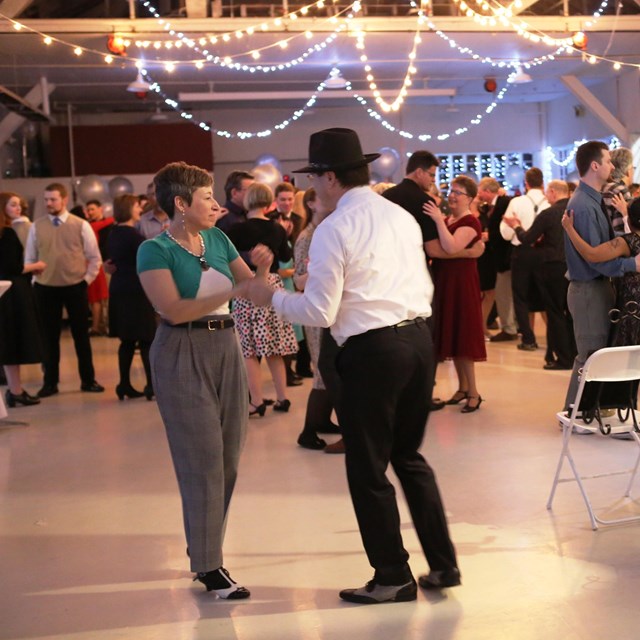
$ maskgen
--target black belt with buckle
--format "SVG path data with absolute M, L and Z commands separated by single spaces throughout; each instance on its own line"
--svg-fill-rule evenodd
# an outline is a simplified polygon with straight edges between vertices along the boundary
M 190 329 L 194 328 L 201 329 L 206 329 L 211 331 L 221 330 L 231 328 L 235 325 L 233 318 L 228 318 L 226 319 L 221 319 L 199 320 L 184 323 L 174 324 L 164 323 L 173 328 L 183 328 Z
M 357 339 L 366 336 L 370 336 L 377 333 L 390 330 L 396 330 L 400 328 L 412 325 L 427 324 L 427 318 L 419 316 L 413 319 L 408 319 L 395 324 L 372 329 L 360 334 L 357 334 L 348 338 L 342 346 L 346 345 L 348 341 Z

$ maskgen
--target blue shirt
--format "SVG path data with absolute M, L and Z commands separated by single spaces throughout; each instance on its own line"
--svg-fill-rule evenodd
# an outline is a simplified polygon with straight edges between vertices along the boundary
M 612 228 L 602 208 L 602 194 L 580 180 L 579 185 L 567 206 L 567 211 L 573 211 L 574 217 L 574 226 L 579 235 L 591 246 L 597 246 L 613 238 Z M 590 281 L 602 277 L 619 277 L 628 272 L 636 272 L 635 257 L 617 258 L 609 261 L 595 263 L 584 260 L 577 251 L 565 232 L 564 241 L 569 281 Z

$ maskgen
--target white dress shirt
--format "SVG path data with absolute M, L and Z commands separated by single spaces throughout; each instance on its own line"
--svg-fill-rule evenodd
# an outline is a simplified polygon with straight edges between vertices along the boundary
M 546 199 L 544 192 L 540 189 L 529 189 L 525 195 L 512 198 L 503 217 L 511 217 L 515 215 L 520 221 L 522 227 L 525 231 L 530 228 L 536 216 L 542 211 L 550 207 L 549 203 Z M 500 233 L 505 240 L 510 241 L 513 246 L 518 246 L 521 244 L 516 235 L 514 230 L 502 220 L 500 224 Z M 535 209 L 536 205 L 538 208 L 536 213 Z
M 95 233 L 88 222 L 82 219 L 81 234 L 84 253 L 87 260 L 87 270 L 83 279 L 89 284 L 97 277 L 102 261 Z M 24 261 L 26 265 L 39 261 L 37 246 L 36 225 L 32 224 L 28 235 Z M 47 215 L 52 223 L 56 217 L 64 224 L 71 214 L 66 210 L 58 216 Z
M 314 234 L 309 251 L 308 279 L 303 293 L 290 293 L 280 289 L 273 294 L 273 306 L 279 315 L 290 321 L 307 326 L 331 327 L 331 333 L 338 344 L 342 345 L 350 337 L 377 328 L 393 325 L 408 319 L 430 316 L 433 284 L 426 268 L 420 228 L 415 220 L 407 211 L 372 191 L 369 186 L 351 188 L 340 198 L 336 210 L 319 225 Z

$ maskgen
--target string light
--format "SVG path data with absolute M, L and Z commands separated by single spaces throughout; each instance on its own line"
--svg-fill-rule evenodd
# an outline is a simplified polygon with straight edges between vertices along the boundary
M 569 166 L 574 161 L 578 148 L 583 144 L 587 142 L 585 138 L 575 141 L 573 146 L 567 153 L 567 154 L 563 160 L 559 159 L 555 151 L 551 146 L 547 146 L 544 150 L 545 158 L 550 162 L 557 166 L 565 168 Z M 612 136 L 609 141 L 608 146 L 612 149 L 620 148 L 621 142 L 616 136 Z

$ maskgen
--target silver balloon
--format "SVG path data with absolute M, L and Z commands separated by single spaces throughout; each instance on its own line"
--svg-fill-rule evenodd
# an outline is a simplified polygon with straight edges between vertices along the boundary
M 77 193 L 79 200 L 85 203 L 90 200 L 97 200 L 101 202 L 108 198 L 108 192 L 105 180 L 99 176 L 91 174 L 86 176 L 81 179 L 78 185 Z
M 107 202 L 102 204 L 102 208 L 103 214 L 105 218 L 112 218 L 113 216 L 113 205 L 109 202 Z
M 505 174 L 505 178 L 509 186 L 514 187 L 523 185 L 524 175 L 524 170 L 518 165 L 512 165 L 507 168 Z
M 391 181 L 393 174 L 397 171 L 401 164 L 401 157 L 398 151 L 389 147 L 382 147 L 377 151 L 382 155 L 370 165 L 372 171 L 381 176 L 384 181 Z
M 580 173 L 576 170 L 571 172 L 566 176 L 566 181 L 568 182 L 572 182 L 576 184 L 578 184 L 580 179 L 579 174 Z
M 256 181 L 267 185 L 274 189 L 282 180 L 282 174 L 272 163 L 265 163 L 256 166 L 250 171 L 254 176 Z
M 113 199 L 120 195 L 127 194 L 133 194 L 134 188 L 132 182 L 128 178 L 121 176 L 116 176 L 109 181 L 108 186 L 109 194 L 112 200 Z
M 274 155 L 266 153 L 268 154 L 263 154 L 258 157 L 255 161 L 255 165 L 258 166 L 262 165 L 269 164 L 275 167 L 279 171 L 283 170 L 282 169 L 280 162 Z

